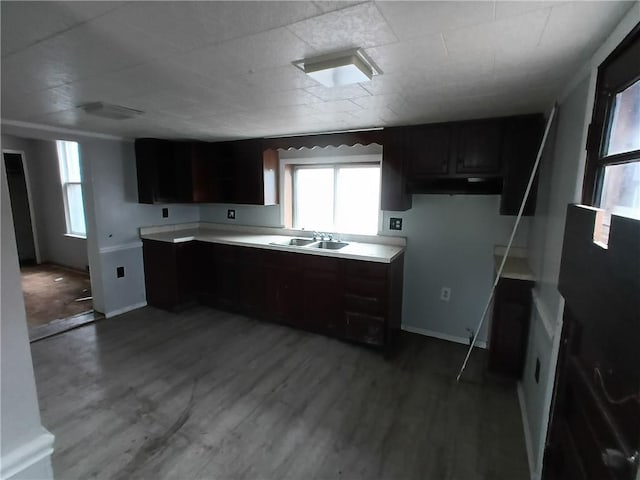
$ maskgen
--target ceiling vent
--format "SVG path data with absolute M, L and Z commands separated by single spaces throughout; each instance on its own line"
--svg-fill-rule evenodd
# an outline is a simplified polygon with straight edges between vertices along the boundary
M 357 48 L 348 50 L 301 60 L 293 62 L 293 65 L 300 69 L 306 74 L 326 87 L 333 87 L 365 82 L 370 81 L 373 76 L 381 74 L 381 72 L 366 55 L 361 49 Z
M 115 120 L 124 120 L 134 118 L 146 113 L 142 111 L 118 105 L 101 102 L 91 102 L 79 106 L 78 108 L 82 109 L 87 114 Z

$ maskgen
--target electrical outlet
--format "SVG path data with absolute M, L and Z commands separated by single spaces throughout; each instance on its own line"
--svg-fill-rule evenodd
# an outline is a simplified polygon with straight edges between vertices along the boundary
M 451 288 L 449 287 L 442 287 L 440 297 L 441 300 L 445 302 L 449 302 L 450 301 L 451 293 Z
M 235 220 L 235 209 L 228 209 L 227 216 L 228 219 L 232 219 Z
M 164 207 L 162 209 L 162 218 L 168 218 L 169 215 L 168 208 Z
M 117 278 L 123 278 L 125 275 L 125 270 L 123 266 L 119 266 L 121 267 L 117 267 L 116 270 Z
M 392 217 L 390 219 L 390 224 L 389 226 L 390 230 L 402 230 L 402 218 L 398 218 Z

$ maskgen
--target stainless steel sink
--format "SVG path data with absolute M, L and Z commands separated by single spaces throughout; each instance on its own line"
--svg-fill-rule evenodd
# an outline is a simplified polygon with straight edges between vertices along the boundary
M 305 246 L 315 242 L 316 240 L 308 238 L 293 238 L 286 241 L 278 242 L 272 242 L 273 245 L 294 246 Z
M 308 245 L 309 248 L 317 248 L 324 249 L 337 250 L 342 248 L 348 245 L 348 242 L 334 241 L 319 241 L 319 242 Z

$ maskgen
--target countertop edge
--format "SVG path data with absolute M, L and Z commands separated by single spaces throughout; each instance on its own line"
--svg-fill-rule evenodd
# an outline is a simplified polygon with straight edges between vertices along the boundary
M 356 248 L 358 244 L 382 248 L 389 248 L 394 250 L 390 256 L 369 255 L 355 252 L 317 249 L 305 247 L 282 245 L 272 245 L 271 243 L 277 235 L 245 235 L 253 237 L 265 237 L 264 242 L 253 242 L 227 238 L 223 236 L 218 237 L 210 231 L 205 232 L 186 232 L 173 231 L 169 232 L 153 233 L 140 235 L 141 240 L 150 240 L 176 244 L 197 241 L 270 250 L 346 259 L 366 261 L 380 263 L 391 263 L 404 252 L 406 248 L 397 245 L 371 244 L 360 242 L 348 242 Z M 230 235 L 227 231 L 222 235 Z M 286 238 L 291 236 L 280 236 Z M 234 234 L 240 236 L 243 234 Z

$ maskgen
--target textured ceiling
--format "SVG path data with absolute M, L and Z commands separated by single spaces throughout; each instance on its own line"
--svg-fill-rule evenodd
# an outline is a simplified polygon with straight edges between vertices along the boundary
M 226 139 L 343 130 L 547 111 L 567 80 L 592 55 L 634 2 L 504 2 L 500 1 L 444 2 L 269 2 L 1 2 L 2 96 L 1 119 L 111 134 L 126 137 L 155 136 L 173 138 Z M 385 72 L 370 82 L 328 89 L 306 76 L 291 63 L 301 58 L 359 46 Z M 93 101 L 110 102 L 145 111 L 140 118 L 117 121 L 88 116 L 76 106 Z

